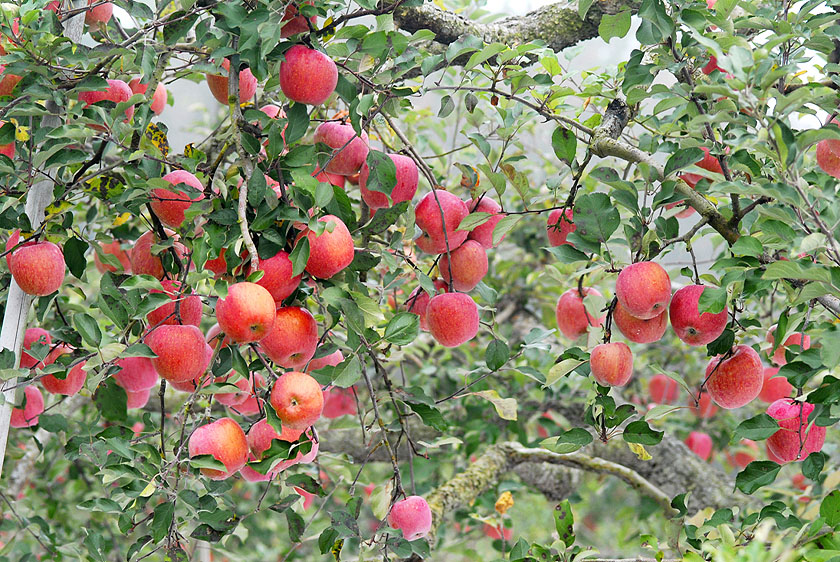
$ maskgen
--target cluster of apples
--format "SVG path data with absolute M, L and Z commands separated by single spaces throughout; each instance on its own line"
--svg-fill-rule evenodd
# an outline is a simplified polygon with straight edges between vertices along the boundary
M 407 310 L 419 315 L 421 328 L 429 331 L 438 343 L 447 347 L 456 347 L 474 338 L 478 331 L 479 315 L 477 304 L 466 292 L 473 290 L 488 272 L 487 250 L 494 247 L 502 240 L 493 241 L 495 227 L 504 216 L 498 203 L 486 195 L 476 199 L 464 201 L 450 192 L 437 188 L 423 197 L 415 208 L 415 220 L 422 233 L 415 240 L 416 246 L 426 253 L 439 255 L 438 266 L 441 278 L 434 281 L 436 294 L 431 296 L 420 287 L 416 288 L 406 301 Z M 483 213 L 490 215 L 486 221 L 469 231 L 457 229 L 462 221 L 472 212 Z
M 778 369 L 765 369 L 758 353 L 748 345 L 736 345 L 729 352 L 712 358 L 706 367 L 704 389 L 697 412 L 704 418 L 714 414 L 709 407 L 711 403 L 725 409 L 733 409 L 745 406 L 764 392 L 765 398 L 773 400 L 766 413 L 778 421 L 780 430 L 768 440 L 768 450 L 784 462 L 801 459 L 822 447 L 826 428 L 812 427 L 806 431 L 808 416 L 815 406 L 788 398 L 792 388 L 784 378 L 774 377 Z M 699 313 L 699 301 L 706 288 L 701 285 L 688 285 L 671 294 L 671 281 L 666 271 L 657 263 L 648 261 L 631 264 L 619 273 L 615 287 L 615 302 L 612 319 L 627 340 L 637 343 L 652 343 L 662 338 L 670 322 L 677 337 L 689 346 L 704 346 L 716 340 L 725 330 L 729 311 Z M 633 355 L 626 342 L 606 342 L 593 347 L 590 356 L 590 372 L 597 383 L 603 386 L 624 386 L 630 381 L 633 371 Z M 576 338 L 588 331 L 589 327 L 601 327 L 607 315 L 595 318 L 585 310 L 583 299 L 587 294 L 599 294 L 593 289 L 574 288 L 561 295 L 556 308 L 558 327 L 567 337 Z M 810 340 L 805 334 L 792 334 L 772 356 L 776 363 L 783 364 L 786 346 L 810 346 Z M 672 388 L 661 380 L 656 380 L 656 393 L 664 398 L 671 393 L 676 394 L 676 382 Z M 695 435 L 693 442 L 706 441 Z M 767 340 L 773 343 L 771 330 Z

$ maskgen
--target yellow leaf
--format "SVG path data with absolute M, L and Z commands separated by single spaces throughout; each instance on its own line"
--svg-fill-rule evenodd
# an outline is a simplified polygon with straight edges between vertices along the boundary
M 486 390 L 463 395 L 466 396 L 470 394 L 479 396 L 491 402 L 494 406 L 500 418 L 507 420 L 517 420 L 517 401 L 513 398 L 503 398 L 494 390 Z
M 495 510 L 500 514 L 504 515 L 508 509 L 510 509 L 514 504 L 514 500 L 512 495 L 510 491 L 505 491 L 500 495 L 495 504 Z
M 151 496 L 154 492 L 156 488 L 154 481 L 154 479 L 152 479 L 143 490 L 139 495 L 141 496 L 139 497 L 147 497 Z
M 125 212 L 115 218 L 112 224 L 113 227 L 118 227 L 126 223 L 132 216 L 130 212 Z
M 49 205 L 46 209 L 46 219 L 49 219 L 57 215 L 62 213 L 73 205 L 67 201 L 59 201 Z
M 15 125 L 15 139 L 20 142 L 25 142 L 29 140 L 30 136 L 28 132 L 28 127 L 26 127 L 19 125 L 16 119 L 13 118 L 9 121 Z
M 638 460 L 646 461 L 652 459 L 652 457 L 646 450 L 643 445 L 636 443 L 628 443 L 628 446 L 633 453 L 640 459 Z

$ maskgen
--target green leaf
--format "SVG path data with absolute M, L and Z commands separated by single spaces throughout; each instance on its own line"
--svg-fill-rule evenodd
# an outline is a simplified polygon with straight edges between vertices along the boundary
M 150 528 L 152 535 L 153 542 L 160 542 L 163 538 L 167 536 L 170 526 L 173 521 L 175 508 L 174 502 L 168 501 L 155 507 L 153 518 Z
M 764 250 L 760 241 L 756 238 L 744 235 L 738 238 L 730 249 L 733 255 L 738 256 L 748 256 L 757 257 L 761 256 Z
M 362 366 L 360 360 L 354 355 L 344 361 L 334 368 L 332 384 L 337 387 L 348 388 L 357 382 L 362 377 Z
M 555 524 L 555 528 L 561 540 L 566 544 L 567 548 L 573 545 L 575 541 L 575 536 L 573 527 L 574 521 L 574 517 L 569 500 L 564 500 L 554 508 L 553 515 Z
M 74 324 L 77 330 L 87 344 L 98 348 L 101 342 L 102 334 L 97 322 L 93 317 L 85 313 L 78 313 L 73 317 Z
M 700 161 L 704 158 L 704 153 L 699 147 L 691 147 L 689 148 L 679 149 L 671 155 L 665 165 L 664 172 L 665 176 L 667 177 L 673 172 L 684 168 Z
M 437 116 L 442 119 L 447 117 L 454 110 L 455 106 L 454 102 L 450 95 L 445 95 L 441 100 L 441 104 Z
M 600 37 L 607 43 L 614 37 L 623 38 L 629 31 L 631 24 L 631 14 L 630 10 L 623 10 L 617 14 L 611 15 L 605 13 L 602 17 L 598 29 Z
M 433 407 L 422 403 L 406 402 L 411 409 L 411 410 L 418 414 L 425 424 L 430 426 L 442 432 L 448 428 L 448 424 L 440 413 L 440 411 Z
M 303 236 L 296 244 L 289 257 L 293 265 L 292 276 L 300 275 L 305 270 L 310 254 L 310 248 L 308 236 Z
M 299 542 L 302 536 L 306 526 L 303 518 L 295 512 L 291 510 L 287 510 L 285 513 L 287 521 L 290 540 L 294 543 Z
M 813 481 L 817 481 L 824 467 L 827 460 L 827 455 L 822 452 L 813 452 L 802 462 L 802 474 L 807 478 Z M 43 423 L 39 424 L 43 427 Z
M 587 14 L 589 9 L 594 1 L 595 0 L 580 0 L 578 3 L 578 15 L 581 20 L 585 20 Z
M 562 360 L 551 367 L 546 378 L 545 387 L 550 386 L 573 371 L 586 361 L 575 358 L 568 358 Z
M 161 27 L 164 40 L 164 44 L 168 46 L 173 45 L 185 37 L 198 19 L 199 13 L 190 13 L 183 11 L 179 11 L 170 15 L 167 25 Z M 155 539 L 156 542 L 161 539 Z
M 200 469 L 205 469 L 218 470 L 224 472 L 228 471 L 225 465 L 210 454 L 205 454 L 201 455 L 197 455 L 189 459 L 190 464 L 193 468 Z
M 256 208 L 263 202 L 267 191 L 267 185 L 265 175 L 260 170 L 256 170 L 252 173 L 248 183 L 248 190 L 247 197 L 249 205 Z
M 318 539 L 318 545 L 321 554 L 325 554 L 333 548 L 339 537 L 339 533 L 334 529 L 328 526 L 320 535 Z
M 502 218 L 496 225 L 493 232 L 492 242 L 494 246 L 500 243 L 501 239 L 516 226 L 516 225 L 521 219 L 523 215 L 509 215 Z
M 368 177 L 365 185 L 368 190 L 383 193 L 388 196 L 389 204 L 391 201 L 391 194 L 397 183 L 396 172 L 396 167 L 393 161 L 386 153 L 375 150 L 370 150 L 367 156 L 366 163 L 368 167 Z
M 665 432 L 653 430 L 643 419 L 629 423 L 625 428 L 623 434 L 624 440 L 629 443 L 636 443 L 644 445 L 657 445 L 662 439 Z
M 298 103 L 293 103 L 287 111 L 287 115 L 288 123 L 285 132 L 285 138 L 287 146 L 301 139 L 308 130 L 310 122 L 310 118 L 308 113 L 306 104 Z
M 591 193 L 578 197 L 574 210 L 574 219 L 577 226 L 576 234 L 588 240 L 606 242 L 619 225 L 620 221 L 619 211 L 606 194 L 602 193 Z
M 593 441 L 592 435 L 586 430 L 582 428 L 574 428 L 560 434 L 560 435 L 543 440 L 539 445 L 556 453 L 565 454 L 573 452 L 589 444 Z
M 747 467 L 736 476 L 736 488 L 746 494 L 751 494 L 762 487 L 771 484 L 775 479 L 781 467 L 781 466 L 771 461 L 753 461 L 747 465 Z
M 386 230 L 397 221 L 400 216 L 404 214 L 410 205 L 410 201 L 404 201 L 392 207 L 384 209 L 379 209 L 363 229 L 366 233 L 373 234 L 378 234 Z
M 722 288 L 706 286 L 700 296 L 698 303 L 698 312 L 702 314 L 707 312 L 713 314 L 717 314 L 721 312 L 725 309 L 728 295 L 726 289 Z
M 506 363 L 509 358 L 510 352 L 508 345 L 503 340 L 494 339 L 488 346 L 485 352 L 485 362 L 488 368 L 494 371 L 499 369 Z
M 779 430 L 778 422 L 765 413 L 763 413 L 741 422 L 735 430 L 732 440 L 736 441 L 742 438 L 754 440 L 763 440 L 771 436 Z
M 561 160 L 569 164 L 575 159 L 576 152 L 577 139 L 570 130 L 559 125 L 552 134 L 552 147 L 556 156 Z
M 419 318 L 416 314 L 408 312 L 400 312 L 393 316 L 386 327 L 384 338 L 388 341 L 396 345 L 407 345 L 413 342 L 417 337 L 420 331 L 419 322 Z
M 727 326 L 718 338 L 711 343 L 707 345 L 707 356 L 712 357 L 723 354 L 731 349 L 734 344 L 735 338 L 734 331 Z
M 827 525 L 833 527 L 840 523 L 840 491 L 837 490 L 833 490 L 824 498 L 820 506 L 820 516 L 825 520 Z
M 517 420 L 517 400 L 513 398 L 502 398 L 496 390 L 486 390 L 470 393 L 472 394 L 484 398 L 493 404 L 500 418 L 513 421 Z
M 40 414 L 38 424 L 40 428 L 51 433 L 56 433 L 60 431 L 67 431 L 69 426 L 65 417 L 60 414 Z
M 86 267 L 86 261 L 84 255 L 88 247 L 88 243 L 74 236 L 65 243 L 63 251 L 66 264 L 71 273 L 77 278 L 81 278 L 85 271 Z
M 94 395 L 94 401 L 103 418 L 110 421 L 121 422 L 127 420 L 127 395 L 125 390 L 116 384 L 114 379 L 108 378 L 98 386 Z
M 471 69 L 508 48 L 506 45 L 499 43 L 494 43 L 487 46 L 480 51 L 473 54 L 464 68 L 465 72 Z

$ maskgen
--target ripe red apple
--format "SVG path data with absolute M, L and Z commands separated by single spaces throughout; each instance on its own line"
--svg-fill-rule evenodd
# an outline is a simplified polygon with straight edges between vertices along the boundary
M 171 382 L 184 382 L 194 379 L 206 371 L 206 344 L 203 333 L 194 325 L 164 325 L 155 329 L 145 337 L 145 342 L 158 357 L 152 359 L 152 363 L 157 373 L 163 378 Z
M 306 267 L 306 271 L 315 277 L 322 279 L 329 279 L 350 265 L 354 258 L 355 250 L 352 236 L 345 224 L 341 219 L 333 215 L 327 215 L 317 220 L 327 224 L 325 230 L 319 235 L 308 228 L 303 231 L 298 238 L 305 236 L 309 239 L 310 252 Z
M 734 454 L 727 453 L 727 459 L 730 464 L 740 469 L 744 469 L 751 462 L 755 461 L 759 452 L 758 445 L 753 441 L 749 439 L 742 439 L 735 450 Z
M 633 356 L 629 347 L 624 342 L 601 343 L 592 350 L 590 356 L 590 370 L 594 379 L 602 386 L 626 386 L 633 374 Z
M 328 99 L 335 89 L 338 79 L 338 72 L 335 62 L 323 53 L 300 44 L 296 44 L 285 52 L 285 60 L 281 63 L 279 73 L 279 82 L 282 92 L 289 100 L 310 105 L 320 105 Z
M 577 288 L 573 288 L 564 292 L 558 300 L 555 311 L 558 328 L 569 339 L 576 339 L 587 332 L 590 327 L 600 327 L 606 318 L 606 314 L 596 318 L 586 311 L 582 300 L 586 295 L 602 296 L 600 292 L 593 288 L 583 288 L 583 298 Z
M 446 252 L 448 243 L 448 248 L 450 252 L 456 249 L 467 239 L 469 232 L 456 230 L 461 222 L 469 213 L 467 206 L 462 200 L 453 194 L 437 188 L 423 197 L 415 208 L 416 224 L 423 233 L 414 241 L 422 251 L 432 254 L 438 254 Z
M 251 416 L 257 414 L 262 414 L 264 409 L 264 404 L 262 400 L 259 396 L 266 385 L 265 379 L 260 373 L 254 373 L 250 390 L 246 395 L 245 399 L 241 403 L 227 407 L 232 411 L 243 416 Z
M 281 31 L 281 38 L 286 38 L 296 34 L 308 32 L 310 28 L 306 17 L 298 14 L 298 6 L 294 3 L 289 3 L 286 8 L 284 15 L 281 21 L 282 26 Z M 313 26 L 316 22 L 316 17 L 312 15 L 309 19 Z M 311 5 L 313 2 L 304 2 Z
M 180 282 L 173 280 L 164 280 L 160 282 L 164 290 L 152 289 L 149 293 L 164 293 L 170 296 L 173 302 L 164 304 L 147 314 L 147 321 L 150 326 L 165 324 L 191 324 L 199 327 L 202 316 L 202 307 L 201 298 L 195 294 L 183 293 L 179 294 Z M 176 302 L 180 299 L 179 311 L 180 323 L 176 314 Z
M 107 271 L 114 272 L 118 272 L 130 274 L 132 270 L 129 253 L 121 248 L 121 241 L 117 240 L 109 243 L 100 243 L 100 247 L 105 254 L 113 255 L 119 262 L 121 267 L 116 267 L 112 265 L 104 263 L 100 260 L 98 254 L 94 252 L 94 260 L 96 268 L 101 274 Z
M 727 324 L 728 312 L 726 308 L 719 313 L 715 314 L 709 312 L 699 313 L 699 300 L 706 287 L 699 285 L 689 285 L 678 290 L 674 295 L 671 302 L 669 311 L 671 323 L 677 336 L 688 345 L 697 346 L 707 345 L 717 339 L 723 332 Z
M 564 213 L 562 209 L 556 209 L 551 212 L 547 220 L 547 234 L 550 246 L 559 246 L 565 244 L 574 245 L 566 241 L 568 235 L 576 230 L 576 226 L 573 221 L 573 209 L 567 208 Z
M 63 253 L 60 247 L 50 241 L 35 241 L 31 240 L 24 242 L 6 256 L 7 265 L 14 279 L 24 293 L 36 296 L 47 296 L 60 289 L 64 279 L 66 266 Z M 17 245 L 20 238 L 20 231 L 16 230 L 9 239 L 6 245 L 6 251 L 10 250 Z
M 651 261 L 634 263 L 622 269 L 617 278 L 615 292 L 618 301 L 628 314 L 640 319 L 650 319 L 657 316 L 667 309 L 671 296 L 671 283 L 667 272 L 657 263 Z
M 57 378 L 54 374 L 50 374 L 43 377 L 40 380 L 45 390 L 53 394 L 68 395 L 68 396 L 77 394 L 85 384 L 87 373 L 83 369 L 87 361 L 81 361 L 70 368 L 63 380 Z
M 324 407 L 322 415 L 326 418 L 332 419 L 340 417 L 344 415 L 354 415 L 357 413 L 356 400 L 354 395 L 354 391 L 350 388 L 344 388 L 334 387 L 324 391 L 325 401 Z
M 324 396 L 321 388 L 317 381 L 308 374 L 290 370 L 279 377 L 272 388 L 270 396 L 270 404 L 274 409 L 284 426 L 299 430 L 304 430 L 312 425 L 320 418 L 324 404 Z
M 774 455 L 785 462 L 795 461 L 804 459 L 810 454 L 821 450 L 825 441 L 826 433 L 826 428 L 815 425 L 809 426 L 808 418 L 815 408 L 813 404 L 805 402 L 798 402 L 790 398 L 784 398 L 774 402 L 767 408 L 767 414 L 778 421 L 780 429 L 767 439 L 768 452 L 772 451 Z
M 162 223 L 173 228 L 181 227 L 185 219 L 185 212 L 193 203 L 204 199 L 204 187 L 197 177 L 185 170 L 174 170 L 161 178 L 176 187 L 175 191 L 162 188 L 156 188 L 151 191 L 151 197 L 150 206 Z M 176 186 L 184 184 L 199 191 L 197 193 L 193 191 L 188 192 L 182 188 Z
M 26 353 L 26 350 L 30 350 L 32 345 L 37 342 L 49 346 L 53 343 L 50 333 L 45 330 L 37 327 L 27 329 L 24 334 L 20 363 L 20 368 L 25 369 L 33 369 L 39 362 L 37 359 Z
M 293 429 L 283 424 L 282 431 L 279 435 L 264 418 L 252 426 L 248 433 L 247 437 L 250 450 L 257 460 L 262 459 L 263 455 L 271 446 L 271 442 L 275 439 L 292 443 L 299 440 L 304 433 L 304 430 Z M 316 458 L 319 447 L 318 441 L 313 439 L 310 451 L 305 454 L 299 451 L 296 456 L 286 461 L 280 462 L 273 470 L 269 471 L 272 476 L 294 465 L 310 463 Z
M 203 474 L 213 480 L 223 480 L 231 476 L 244 466 L 248 457 L 248 444 L 245 433 L 239 425 L 231 418 L 222 418 L 214 422 L 198 427 L 190 436 L 188 446 L 190 458 L 200 455 L 208 454 L 223 464 L 227 470 L 223 471 L 205 468 L 200 469 Z
M 316 129 L 314 136 L 314 143 L 324 143 L 334 150 L 331 158 L 324 169 L 328 172 L 347 176 L 359 172 L 366 160 L 369 150 L 369 141 L 367 133 L 363 131 L 358 136 L 352 125 L 335 121 L 327 121 L 320 124 Z
M 164 110 L 167 100 L 167 92 L 165 87 L 162 82 L 158 82 L 152 97 L 150 108 L 152 112 L 159 116 Z M 134 94 L 146 94 L 148 88 L 148 84 L 140 84 L 140 78 L 134 78 L 129 83 L 130 88 Z
M 705 433 L 696 431 L 692 431 L 685 440 L 685 443 L 691 451 L 692 451 L 704 460 L 709 460 L 712 454 L 713 443 L 711 437 Z
M 44 399 L 40 390 L 35 385 L 29 385 L 24 388 L 24 403 L 22 408 L 13 408 L 11 414 L 10 425 L 14 428 L 20 428 L 31 427 L 37 425 L 39 420 L 39 415 L 44 412 Z
M 99 4 L 85 11 L 85 23 L 89 25 L 101 24 L 105 24 L 111 19 L 113 12 L 113 4 L 109 2 L 104 3 L 100 3 L 100 0 L 88 0 L 88 5 Z
M 706 369 L 706 375 L 707 379 L 706 388 L 713 401 L 718 405 L 726 409 L 738 408 L 747 404 L 757 397 L 761 390 L 763 383 L 763 368 L 759 355 L 751 347 L 744 345 L 738 345 L 733 348 L 734 353 L 726 359 L 721 354 L 710 361 Z
M 233 383 L 239 390 L 235 391 L 227 389 L 214 393 L 214 397 L 217 402 L 227 406 L 237 406 L 242 404 L 250 397 L 256 397 L 255 390 L 264 386 L 264 378 L 258 373 L 251 373 L 249 377 L 241 377 Z M 232 374 L 222 377 L 218 377 L 215 382 L 228 382 Z
M 408 496 L 406 499 L 395 502 L 391 508 L 387 519 L 390 526 L 394 529 L 402 530 L 404 538 L 409 541 L 413 541 L 426 536 L 431 529 L 432 519 L 432 515 L 431 510 L 426 500 L 419 496 Z
M 5 72 L 6 65 L 0 64 L 0 76 L 3 76 L 0 80 L 0 97 L 11 96 L 18 83 L 22 80 L 21 76 Z
M 387 154 L 396 167 L 396 178 L 397 182 L 390 195 L 390 202 L 387 195 L 381 192 L 368 190 L 367 183 L 370 172 L 369 167 L 365 161 L 360 169 L 359 185 L 363 199 L 371 209 L 387 208 L 404 201 L 410 201 L 416 193 L 419 179 L 418 167 L 410 157 L 398 154 Z
M 781 367 L 787 363 L 786 354 L 786 348 L 789 346 L 799 346 L 803 351 L 809 349 L 811 344 L 811 339 L 809 335 L 797 332 L 792 334 L 785 339 L 784 343 L 778 346 L 772 356 L 772 362 Z M 767 333 L 766 340 L 771 346 L 767 352 L 769 356 L 775 341 L 774 334 L 776 330 L 776 325 L 774 324 Z
M 225 74 L 214 74 L 208 73 L 206 76 L 208 86 L 212 94 L 217 101 L 224 105 L 228 105 L 229 89 L 229 83 L 230 61 L 226 57 L 221 64 Z M 256 93 L 258 82 L 248 67 L 239 71 L 239 100 L 241 104 L 251 100 Z
M 710 75 L 713 71 L 717 70 L 723 73 L 723 71 L 718 65 L 717 61 L 716 56 L 712 55 L 711 54 L 710 59 L 706 65 L 701 69 L 702 73 L 706 75 Z
M 479 324 L 479 315 L 478 308 L 475 302 L 470 296 L 463 293 L 443 293 L 434 296 L 430 299 L 426 309 L 426 318 L 430 332 L 436 341 L 446 347 L 456 347 L 474 338 L 478 332 Z
M 763 383 L 762 388 L 759 394 L 759 399 L 767 403 L 771 403 L 783 398 L 789 397 L 793 390 L 793 387 L 787 379 L 783 376 L 777 376 L 780 367 L 766 367 L 763 372 Z
M 146 274 L 161 279 L 164 277 L 165 273 L 161 257 L 152 253 L 152 246 L 160 242 L 157 236 L 153 231 L 148 231 L 139 237 L 135 242 L 130 252 L 130 257 L 132 272 L 136 275 Z M 183 259 L 187 252 L 186 247 L 181 243 L 177 241 L 177 236 L 172 248 L 179 259 Z M 169 238 L 174 237 L 174 232 L 168 229 L 165 232 Z
M 619 302 L 617 302 L 613 312 L 613 320 L 620 331 L 628 340 L 637 343 L 652 343 L 660 340 L 665 333 L 668 323 L 668 311 L 664 310 L 657 316 L 650 319 L 639 319 L 629 314 Z
M 500 531 L 498 527 L 485 523 L 483 526 L 482 530 L 485 535 L 493 540 L 499 540 L 503 537 L 506 542 L 510 542 L 513 536 L 512 533 L 513 532 L 511 528 L 502 526 Z
M 78 98 L 79 102 L 84 103 L 85 108 L 97 103 L 105 101 L 117 104 L 128 101 L 132 97 L 133 93 L 128 85 L 124 81 L 116 79 L 107 79 L 108 87 L 103 91 L 86 91 L 78 93 Z M 134 106 L 130 106 L 125 111 L 126 118 L 125 122 L 130 121 L 134 113 Z
M 127 409 L 139 409 L 144 407 L 148 402 L 151 393 L 151 389 L 146 389 L 133 392 L 131 391 L 126 391 L 127 399 Z
M 345 188 L 346 176 L 335 174 L 320 170 L 320 168 L 316 167 L 312 174 L 319 182 L 328 183 L 336 187 L 343 189 Z
M 808 488 L 808 484 L 806 483 L 806 479 L 804 475 L 799 473 L 791 477 L 791 481 L 793 486 L 798 489 L 803 491 Z
M 260 347 L 269 358 L 278 365 L 287 368 L 302 369 L 315 354 L 318 341 L 318 330 L 316 321 L 309 311 L 300 307 L 281 307 L 276 310 L 276 317 L 273 330 L 260 342 Z
M 783 465 L 789 462 L 780 458 L 772 451 L 770 446 L 769 441 L 765 441 L 765 451 L 769 460 L 777 463 L 778 464 Z
M 230 286 L 226 298 L 217 300 L 216 309 L 216 317 L 221 330 L 233 341 L 239 343 L 246 343 L 260 341 L 270 333 L 274 325 L 275 303 L 270 293 L 263 287 L 254 283 L 246 282 L 241 282 Z
M 311 359 L 306 366 L 306 372 L 310 372 L 319 370 L 328 366 L 336 366 L 344 361 L 344 354 L 339 350 L 337 350 L 332 353 L 325 356 Z
M 194 393 L 197 389 L 206 387 L 213 382 L 213 377 L 205 375 L 213 356 L 214 349 L 206 343 L 203 355 L 200 360 L 203 368 L 193 378 L 182 381 L 169 381 L 169 386 L 177 390 L 188 393 Z
M 212 272 L 215 278 L 218 278 L 227 274 L 227 262 L 225 256 L 226 248 L 222 248 L 218 257 L 211 259 L 205 260 L 204 268 Z
M 457 291 L 466 292 L 470 291 L 484 278 L 488 270 L 488 261 L 486 251 L 479 242 L 472 240 L 467 240 L 461 246 L 450 252 L 451 262 L 446 253 L 441 255 L 438 268 L 442 277 L 447 284 L 451 284 Z M 450 270 L 453 278 L 450 280 Z
M 302 275 L 293 276 L 293 265 L 287 252 L 281 250 L 271 258 L 260 260 L 258 270 L 265 273 L 256 283 L 266 289 L 271 295 L 277 306 L 280 306 L 283 300 L 290 296 L 299 286 Z
M 426 313 L 428 304 L 431 296 L 422 289 L 419 285 L 409 296 L 405 301 L 406 311 L 419 315 L 420 328 L 425 331 L 429 330 L 427 317 Z M 434 282 L 436 293 L 447 292 L 447 285 L 442 279 L 436 279 Z
M 485 195 L 478 200 L 476 199 L 471 200 L 467 205 L 469 212 L 487 213 L 493 215 L 484 223 L 476 227 L 469 232 L 468 239 L 475 240 L 479 242 L 485 249 L 490 249 L 494 247 L 493 240 L 493 233 L 496 226 L 504 217 L 501 207 L 496 201 Z M 501 242 L 505 236 L 502 236 Z
M 129 392 L 137 393 L 151 388 L 157 384 L 159 377 L 150 358 L 141 357 L 126 357 L 119 359 L 114 363 L 122 369 L 112 376 L 117 384 Z
M 677 382 L 664 374 L 660 373 L 652 376 L 648 383 L 648 391 L 652 402 L 659 404 L 670 404 L 674 403 L 678 400 L 679 392 L 679 386 Z

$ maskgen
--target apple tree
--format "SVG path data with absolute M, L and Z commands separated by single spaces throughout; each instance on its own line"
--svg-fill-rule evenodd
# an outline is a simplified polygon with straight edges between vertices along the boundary
M 0 4 L 0 226 L 4 233 L 0 370 L 0 559 L 5 560 L 564 560 L 828 560 L 840 557 L 840 472 L 836 426 L 840 412 L 840 205 L 836 202 L 840 166 L 838 9 L 833 2 L 618 0 L 549 3 L 528 15 L 504 17 L 465 0 L 195 1 L 17 0 Z M 176 110 L 205 87 L 215 100 L 202 123 L 186 123 Z M 595 67 L 588 54 L 618 45 L 614 63 Z M 168 142 L 175 127 L 193 136 L 183 149 Z

